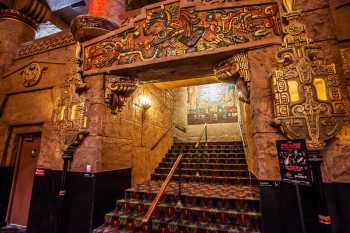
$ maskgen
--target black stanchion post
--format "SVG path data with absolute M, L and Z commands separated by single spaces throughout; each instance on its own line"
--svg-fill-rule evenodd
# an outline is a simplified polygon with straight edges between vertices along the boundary
M 67 145 L 66 149 L 64 150 L 62 158 L 64 162 L 63 165 L 63 170 L 61 175 L 60 186 L 58 196 L 58 202 L 56 220 L 54 229 L 54 233 L 65 233 L 67 225 L 65 220 L 66 216 L 65 212 L 69 209 L 67 205 L 67 197 L 69 188 L 67 184 L 68 183 L 70 163 L 73 159 L 73 156 L 76 150 L 88 134 L 89 133 L 85 131 L 78 132 Z
M 322 176 L 321 168 L 322 158 L 320 155 L 320 151 L 309 151 L 309 155 L 312 172 L 313 184 L 313 190 L 315 194 L 317 209 L 318 219 L 320 226 L 321 233 L 331 233 L 331 218 L 329 214 L 325 192 L 323 183 Z
M 302 229 L 302 233 L 306 233 L 306 231 L 304 217 L 302 203 L 300 193 L 299 184 L 295 183 L 296 192 L 297 198 L 298 208 L 300 220 L 301 227 Z

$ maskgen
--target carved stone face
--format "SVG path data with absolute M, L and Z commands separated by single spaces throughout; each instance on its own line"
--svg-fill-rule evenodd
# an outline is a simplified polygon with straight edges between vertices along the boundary
M 239 64 L 232 60 L 226 60 L 222 62 L 221 62 L 216 66 L 214 67 L 214 71 L 215 75 L 220 81 L 227 82 L 232 82 L 238 78 L 239 76 Z
M 243 77 L 240 76 L 240 71 L 241 67 L 237 61 L 231 58 L 220 63 L 214 67 L 214 71 L 215 75 L 220 81 L 228 83 L 234 84 L 236 88 L 238 96 L 240 100 L 245 102 L 249 102 L 249 91 L 246 83 Z

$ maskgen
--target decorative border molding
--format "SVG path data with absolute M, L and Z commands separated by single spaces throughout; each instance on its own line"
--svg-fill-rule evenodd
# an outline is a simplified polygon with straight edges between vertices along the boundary
M 55 49 L 68 46 L 73 44 L 76 42 L 72 34 L 70 33 L 62 33 L 64 34 L 59 34 L 52 36 L 33 41 L 22 45 L 17 52 L 17 55 L 15 59 L 18 59 L 42 53 Z

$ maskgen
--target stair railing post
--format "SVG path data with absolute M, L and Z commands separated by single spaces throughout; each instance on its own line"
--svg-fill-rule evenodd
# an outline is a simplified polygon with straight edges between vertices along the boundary
M 178 182 L 178 200 L 177 205 L 182 205 L 182 160 L 181 160 L 178 166 L 179 171 Z M 182 146 L 180 153 L 183 154 L 183 148 Z
M 207 123 L 205 123 L 205 144 L 206 148 L 208 145 L 207 141 L 208 143 L 208 134 L 207 127 Z

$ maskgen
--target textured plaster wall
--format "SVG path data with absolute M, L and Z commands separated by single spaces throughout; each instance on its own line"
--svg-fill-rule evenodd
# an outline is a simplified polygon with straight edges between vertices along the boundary
M 350 182 L 350 158 L 349 154 L 350 146 L 350 117 L 344 123 L 343 129 L 339 132 L 335 138 L 331 140 L 324 152 L 325 159 L 324 174 L 326 175 L 327 181 L 340 182 Z M 350 89 L 350 74 L 346 66 L 349 66 L 350 62 L 349 56 L 350 42 L 350 28 L 348 24 L 350 20 L 350 0 L 329 0 L 330 6 L 331 18 L 334 22 L 333 31 L 337 41 L 337 45 L 339 50 L 347 49 L 347 59 L 339 59 L 339 54 L 337 54 L 337 63 L 338 73 L 342 76 L 342 80 L 345 97 L 349 101 Z M 350 107 L 348 104 L 348 113 L 350 113 Z M 335 45 L 333 49 L 337 49 Z
M 132 184 L 135 185 L 149 179 L 153 171 L 171 146 L 173 139 L 173 126 L 172 122 L 173 106 L 174 101 L 172 92 L 160 89 L 152 85 L 143 85 L 138 88 L 128 101 L 122 112 L 116 115 L 111 114 L 109 109 L 105 109 L 104 122 L 102 128 L 103 135 L 102 140 L 102 159 L 101 170 L 111 170 L 132 167 Z M 151 102 L 151 107 L 145 111 L 139 104 L 139 95 L 144 95 L 149 97 Z
M 186 87 L 178 88 L 174 89 L 175 97 L 174 123 L 181 126 L 186 128 L 186 132 L 178 131 L 180 130 L 175 130 L 175 135 L 176 139 L 180 141 L 191 142 L 196 142 L 199 138 L 203 129 L 203 125 L 189 125 L 187 122 L 187 94 Z M 237 122 L 233 123 L 208 124 L 208 141 L 241 141 L 241 137 L 238 123 Z

